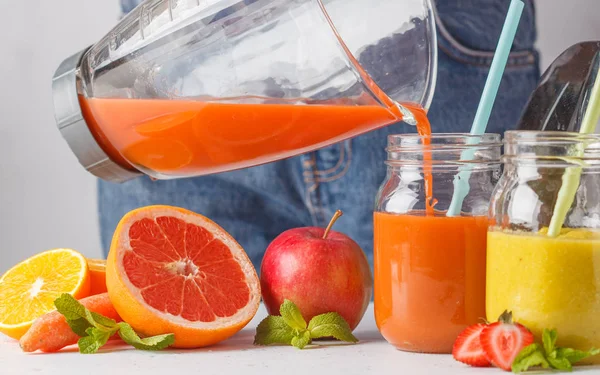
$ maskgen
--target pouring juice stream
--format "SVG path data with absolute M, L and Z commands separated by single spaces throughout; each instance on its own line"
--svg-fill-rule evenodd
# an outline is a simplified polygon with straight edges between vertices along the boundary
M 423 138 L 424 152 L 423 174 L 425 182 L 425 196 L 426 215 L 431 216 L 434 214 L 433 207 L 435 203 L 433 199 L 432 187 L 431 158 L 430 143 L 431 127 L 427 117 L 426 112 L 422 107 L 404 103 L 398 105 L 381 90 L 381 89 L 371 78 L 354 56 L 337 31 L 335 26 L 324 7 L 323 3 L 319 2 L 321 8 L 326 19 L 339 42 L 341 47 L 355 67 L 365 84 L 373 94 L 376 97 L 397 116 L 399 120 L 404 120 L 401 110 L 402 106 L 407 109 L 412 113 L 413 121 L 416 125 L 418 134 Z
M 433 197 L 432 160 L 430 145 L 431 143 L 431 126 L 424 110 L 420 109 L 414 110 L 413 108 L 412 112 L 415 118 L 417 125 L 417 132 L 422 138 L 424 148 L 423 161 L 423 172 L 425 191 L 425 210 L 426 216 L 434 216 L 434 207 L 437 202 Z

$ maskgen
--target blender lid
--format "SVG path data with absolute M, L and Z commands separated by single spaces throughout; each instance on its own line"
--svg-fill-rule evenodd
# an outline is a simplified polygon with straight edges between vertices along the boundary
M 61 134 L 83 167 L 89 172 L 105 181 L 121 183 L 140 176 L 140 172 L 124 168 L 110 159 L 107 154 L 103 151 L 90 131 L 83 117 L 78 97 L 77 86 L 77 77 L 76 73 L 82 58 L 89 48 L 88 47 L 63 61 L 55 72 L 52 81 L 52 87 L 55 117 L 56 122 Z

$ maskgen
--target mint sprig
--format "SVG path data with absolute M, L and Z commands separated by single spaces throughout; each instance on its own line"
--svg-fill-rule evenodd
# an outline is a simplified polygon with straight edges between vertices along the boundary
M 123 341 L 139 350 L 150 350 L 152 351 L 161 350 L 173 344 L 174 340 L 174 334 L 165 334 L 144 338 L 140 338 L 130 325 L 123 322 L 117 324 L 119 329 L 118 333 Z
M 88 310 L 82 304 L 69 294 L 63 294 L 53 302 L 57 309 L 66 319 L 71 329 L 79 336 L 78 345 L 80 353 L 85 354 L 92 354 L 97 352 L 101 347 L 105 345 L 112 336 L 117 333 L 127 344 L 131 345 L 140 350 L 161 350 L 173 344 L 174 340 L 174 334 L 168 334 L 145 338 L 140 338 L 130 325 L 124 322 L 117 323 L 112 319 Z
M 257 326 L 255 339 L 254 343 L 257 345 L 286 344 L 290 344 L 292 340 L 296 335 L 294 329 L 289 326 L 281 316 L 268 316 Z
M 347 322 L 338 313 L 332 312 L 334 313 L 328 313 L 316 316 L 310 321 L 308 328 L 312 339 L 327 337 L 333 337 L 338 340 L 346 342 L 355 342 L 359 341 L 352 335 L 352 332 Z
M 546 359 L 543 350 L 539 345 L 534 343 L 522 349 L 519 354 L 515 358 L 512 365 L 512 371 L 515 373 L 519 373 L 527 371 L 529 368 L 538 367 L 538 366 L 546 369 L 550 367 L 550 365 Z
M 557 333 L 555 329 L 550 330 L 544 329 L 542 337 L 543 346 L 534 343 L 522 349 L 513 362 L 511 370 L 515 373 L 520 373 L 534 367 L 551 368 L 556 370 L 571 371 L 574 364 L 586 358 L 600 354 L 600 350 L 591 348 L 589 351 L 582 351 L 570 348 L 566 348 L 556 347 Z
M 293 303 L 291 301 L 285 300 L 283 304 L 280 307 L 280 314 L 283 319 L 287 325 L 293 329 L 300 331 L 307 329 L 307 324 L 298 307 Z
M 258 325 L 254 342 L 255 345 L 270 345 L 275 344 L 290 345 L 302 349 L 311 344 L 314 339 L 328 337 L 332 337 L 341 341 L 355 343 L 359 340 L 353 335 L 348 323 L 344 320 L 342 316 L 335 312 L 323 314 L 313 317 L 307 325 L 306 321 L 297 306 L 292 302 L 285 299 L 283 303 L 280 307 L 280 316 L 268 316 Z

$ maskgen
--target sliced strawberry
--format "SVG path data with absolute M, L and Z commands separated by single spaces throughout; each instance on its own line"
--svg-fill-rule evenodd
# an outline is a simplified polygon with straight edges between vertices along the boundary
M 487 358 L 491 363 L 500 368 L 507 371 L 511 371 L 512 364 L 515 358 L 522 349 L 534 342 L 534 336 L 527 328 L 520 324 L 512 322 L 512 313 L 505 311 L 500 317 L 498 322 L 489 325 L 481 332 L 480 341 Z
M 480 333 L 486 328 L 486 324 L 476 324 L 466 328 L 457 338 L 454 344 L 452 353 L 454 358 L 458 361 L 462 362 L 471 366 L 480 367 L 487 367 L 491 365 L 490 361 L 488 360 L 480 343 Z

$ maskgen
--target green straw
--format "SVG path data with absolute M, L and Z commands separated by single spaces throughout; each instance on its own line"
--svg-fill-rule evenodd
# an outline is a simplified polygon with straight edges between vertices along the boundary
M 524 7 L 524 3 L 520 0 L 512 0 L 494 56 L 479 104 L 471 130 L 470 134 L 474 136 L 484 135 L 486 129 L 508 59 L 509 55 L 517 30 Z M 460 214 L 463 202 L 470 190 L 469 181 L 471 170 L 470 166 L 462 166 L 459 173 L 454 177 L 454 190 L 453 197 L 446 215 L 449 216 L 456 216 Z M 475 147 L 468 147 L 461 155 L 461 160 L 472 160 L 475 155 Z M 467 144 L 473 144 L 477 142 L 478 137 L 471 137 L 467 140 Z
M 562 177 L 563 182 L 560 188 L 548 231 L 548 237 L 555 237 L 559 235 L 567 214 L 573 202 L 580 183 L 582 167 L 568 167 Z M 593 86 L 587 108 L 580 129 L 580 134 L 589 134 L 593 132 L 600 118 L 600 71 L 596 76 L 595 82 Z M 584 150 L 582 146 L 578 151 L 576 157 L 580 158 L 584 156 Z

